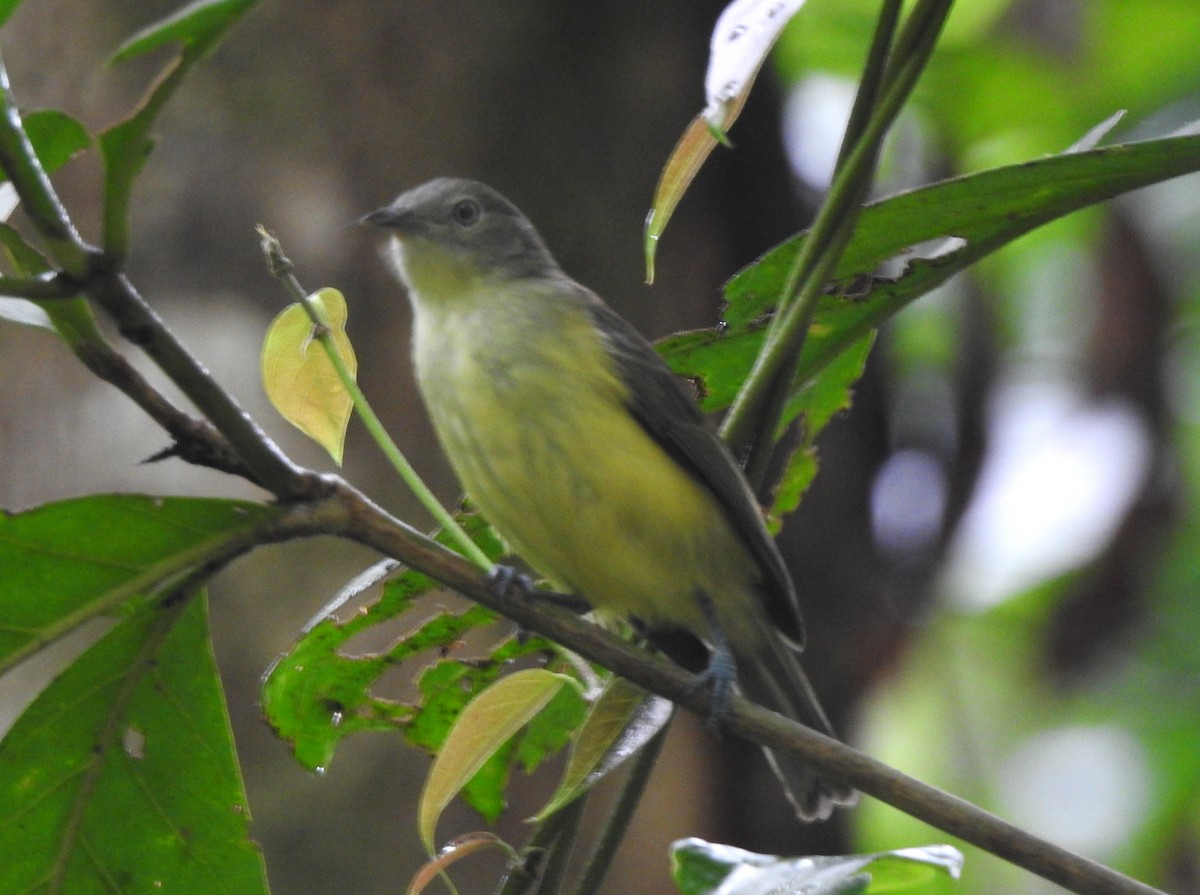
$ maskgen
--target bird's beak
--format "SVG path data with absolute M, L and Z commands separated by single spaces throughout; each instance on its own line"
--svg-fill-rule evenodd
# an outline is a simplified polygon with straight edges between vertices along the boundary
M 400 229 L 403 225 L 406 216 L 404 211 L 393 206 L 388 206 L 366 214 L 356 222 L 360 225 L 366 224 L 389 229 Z

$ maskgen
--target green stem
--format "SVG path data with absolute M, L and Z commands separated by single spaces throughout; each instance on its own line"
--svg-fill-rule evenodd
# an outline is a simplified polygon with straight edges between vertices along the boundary
M 862 132 L 835 175 L 830 191 L 797 255 L 782 292 L 781 306 L 752 369 L 721 427 L 723 437 L 741 457 L 757 442 L 771 435 L 779 420 L 765 419 L 761 410 L 784 367 L 799 356 L 816 303 L 851 237 L 862 203 L 869 191 L 879 151 L 886 134 L 926 64 L 953 0 L 921 0 L 908 18 L 880 79 L 884 89 Z M 879 53 L 882 37 L 874 42 L 872 52 Z M 881 64 L 873 58 L 867 69 L 874 70 Z
M 83 280 L 90 270 L 94 253 L 73 226 L 34 150 L 23 125 L 10 85 L 6 69 L 0 56 L 0 99 L 3 107 L 0 111 L 0 167 L 16 190 L 25 213 L 42 236 L 51 254 L 65 272 L 74 280 Z
M 557 834 L 551 847 L 537 886 L 538 895 L 554 895 L 562 891 L 568 863 L 577 837 L 586 797 L 581 797 L 563 807 L 558 813 Z
M 264 229 L 258 228 L 270 270 L 282 283 L 293 299 L 303 307 L 315 325 L 315 337 L 324 349 L 344 387 L 350 396 L 356 412 L 373 440 L 406 484 L 443 530 L 448 534 L 471 561 L 484 570 L 492 569 L 493 563 L 484 552 L 469 536 L 423 481 L 387 432 L 347 367 L 333 338 L 323 313 L 294 275 L 294 265 L 284 253 L 278 240 Z
M 555 855 L 565 846 L 568 852 L 574 841 L 585 796 L 539 823 L 521 851 L 522 862 L 511 865 L 508 872 L 501 881 L 494 895 L 523 895 L 535 886 L 540 890 L 544 887 L 547 875 L 557 875 L 559 871 L 552 869 L 551 864 L 556 860 Z
M 860 139 L 885 83 L 884 76 L 891 47 L 902 6 L 902 0 L 885 0 L 882 6 L 855 99 L 834 170 L 840 169 L 852 148 Z
M 25 277 L 19 276 L 0 276 L 0 295 L 26 299 L 33 301 L 41 301 L 65 299 L 80 295 L 78 284 L 55 274 Z
M 596 895 L 614 859 L 620 843 L 628 829 L 632 816 L 644 793 L 649 776 L 660 754 L 674 715 L 674 708 L 671 718 L 646 744 L 633 761 L 616 802 L 589 857 L 579 881 L 573 891 L 573 895 Z

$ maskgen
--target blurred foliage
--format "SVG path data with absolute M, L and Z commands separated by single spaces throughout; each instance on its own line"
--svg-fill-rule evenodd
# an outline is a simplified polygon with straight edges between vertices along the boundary
M 1037 581 L 981 608 L 969 598 L 971 569 L 961 568 L 954 537 L 978 492 L 962 500 L 967 509 L 948 521 L 941 550 L 927 575 L 940 606 L 920 621 L 911 646 L 870 701 L 862 722 L 862 746 L 880 757 L 1153 884 L 1193 892 L 1200 806 L 1200 614 L 1196 600 L 1200 530 L 1195 508 L 1200 472 L 1195 377 L 1199 370 L 1194 323 L 1200 292 L 1198 182 L 1194 175 L 1037 230 L 890 322 L 881 345 L 888 384 L 891 447 L 930 451 L 942 461 L 946 481 L 953 477 L 960 408 L 952 406 L 975 366 L 989 400 L 1015 382 L 1065 389 L 1086 410 L 1117 399 L 1141 420 L 1151 459 L 1145 481 L 1086 559 L 1039 573 Z M 958 4 L 910 113 L 907 150 L 914 132 L 923 171 L 964 173 L 1062 150 L 1117 109 L 1129 110 L 1113 139 L 1140 139 L 1167 134 L 1200 116 L 1199 7 L 1187 1 L 982 2 Z M 815 75 L 852 76 L 875 3 L 813 0 L 784 36 L 777 58 L 779 72 L 793 84 Z M 869 800 L 857 817 L 859 851 L 929 840 L 932 830 Z M 1028 891 L 1020 874 L 966 846 L 964 892 Z M 983 352 L 967 337 L 968 320 L 984 321 L 992 348 Z M 1154 289 L 1168 293 L 1161 332 L 1144 329 L 1158 302 Z M 978 412 L 989 433 L 1007 423 L 991 403 Z M 885 179 L 912 172 L 912 158 L 884 161 Z M 1073 761 L 1062 767 L 1048 743 L 1074 743 Z M 1119 799 L 1111 814 L 1097 809 L 1095 798 Z M 1150 260 L 1140 282 L 1135 268 L 1142 258 Z M 1061 802 L 1060 820 L 1046 806 Z

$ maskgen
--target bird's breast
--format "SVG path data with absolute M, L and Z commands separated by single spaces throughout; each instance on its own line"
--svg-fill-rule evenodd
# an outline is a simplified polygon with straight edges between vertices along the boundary
M 515 321 L 480 313 L 448 319 L 419 319 L 415 336 L 418 377 L 431 417 L 449 460 L 471 498 L 510 546 L 543 575 L 601 607 L 654 621 L 665 620 L 696 630 L 705 630 L 693 598 L 696 587 L 729 595 L 729 607 L 743 603 L 759 573 L 711 495 L 647 433 L 629 411 L 624 387 L 586 314 L 542 317 L 513 327 Z

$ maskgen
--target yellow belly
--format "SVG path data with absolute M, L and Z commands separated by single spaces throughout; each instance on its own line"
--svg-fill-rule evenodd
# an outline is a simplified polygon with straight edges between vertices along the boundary
M 471 498 L 516 553 L 560 587 L 580 595 L 599 608 L 638 617 L 650 624 L 668 622 L 707 636 L 709 629 L 696 601 L 697 587 L 711 596 L 728 636 L 738 642 L 759 614 L 754 591 L 760 573 L 711 496 L 651 438 L 623 404 L 624 391 L 589 328 L 559 328 L 556 340 L 508 353 L 495 346 L 472 351 L 455 351 L 461 329 L 436 352 L 427 350 L 418 331 L 418 372 L 434 424 L 455 470 Z

